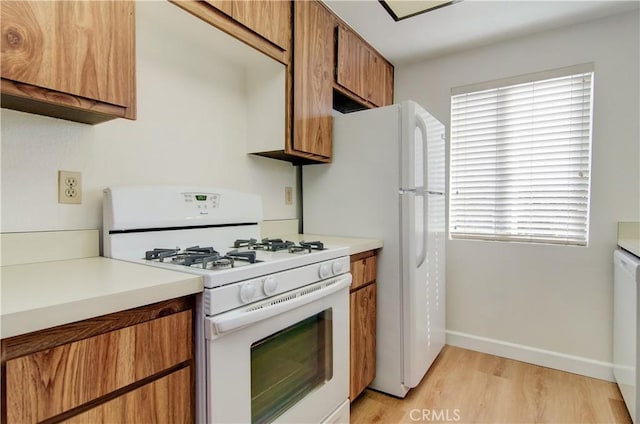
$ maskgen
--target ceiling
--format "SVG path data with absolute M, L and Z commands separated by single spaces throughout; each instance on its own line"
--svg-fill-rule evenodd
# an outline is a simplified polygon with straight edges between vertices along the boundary
M 516 0 L 489 1 L 485 0 L 466 0 L 396 22 L 377 0 L 324 0 L 325 4 L 346 22 L 389 60 L 395 64 L 413 62 L 533 33 L 582 22 L 627 11 L 640 14 L 640 1 L 581 1 L 577 0 L 559 1 L 538 1 Z

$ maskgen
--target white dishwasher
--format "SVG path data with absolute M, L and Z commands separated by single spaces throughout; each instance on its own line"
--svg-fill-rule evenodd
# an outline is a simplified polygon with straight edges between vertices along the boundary
M 640 410 L 640 392 L 638 388 L 640 381 L 640 370 L 638 366 L 639 340 L 639 331 L 638 298 L 639 294 L 638 285 L 640 281 L 640 258 L 633 255 L 621 249 L 616 249 L 614 253 L 614 312 L 613 351 L 614 375 L 632 419 L 635 424 L 640 424 L 639 418 Z

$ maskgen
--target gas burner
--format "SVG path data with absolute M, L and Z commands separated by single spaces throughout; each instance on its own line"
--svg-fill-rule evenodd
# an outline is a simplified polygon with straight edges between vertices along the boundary
M 216 269 L 233 268 L 234 266 L 234 258 L 226 256 L 219 258 L 211 263 L 211 267 L 208 269 Z M 205 266 L 203 266 L 203 268 L 208 268 Z

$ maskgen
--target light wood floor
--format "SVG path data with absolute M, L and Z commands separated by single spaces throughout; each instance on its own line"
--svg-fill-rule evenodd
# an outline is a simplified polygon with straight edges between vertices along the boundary
M 632 423 L 617 386 L 613 383 L 454 347 L 446 346 L 418 387 L 410 391 L 405 399 L 400 399 L 367 389 L 351 406 L 351 424 L 374 424 L 452 422 L 473 423 Z

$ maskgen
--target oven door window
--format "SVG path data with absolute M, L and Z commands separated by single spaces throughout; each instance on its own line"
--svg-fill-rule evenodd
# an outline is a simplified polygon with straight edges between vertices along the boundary
M 266 423 L 272 421 L 316 388 L 332 378 L 333 371 L 332 356 L 332 310 L 328 309 L 308 318 L 252 344 L 251 349 L 251 409 L 252 423 Z

